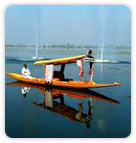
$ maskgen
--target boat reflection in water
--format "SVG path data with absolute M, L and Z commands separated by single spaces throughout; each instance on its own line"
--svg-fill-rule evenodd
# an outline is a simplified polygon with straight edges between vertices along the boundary
M 28 84 L 20 82 L 11 82 L 13 83 L 8 83 L 9 86 L 18 86 L 22 87 L 22 93 L 25 99 L 27 95 L 27 94 L 30 90 L 30 88 L 34 88 L 39 89 L 44 96 L 43 102 L 41 103 L 34 102 L 33 104 L 36 106 L 43 108 L 45 110 L 46 110 L 59 114 L 68 118 L 71 120 L 76 121 L 82 123 L 86 123 L 86 127 L 89 128 L 90 128 L 90 121 L 92 120 L 93 110 L 93 99 L 98 100 L 105 101 L 116 105 L 120 103 L 119 102 L 115 100 L 105 96 L 101 94 L 87 89 L 82 90 L 78 90 L 59 88 L 52 88 L 40 86 L 32 84 Z M 70 106 L 65 104 L 64 97 L 64 96 L 68 96 L 74 99 L 81 99 L 79 100 L 82 102 L 78 103 L 78 109 L 76 109 Z M 88 98 L 88 112 L 86 113 L 83 112 L 83 103 L 85 98 Z

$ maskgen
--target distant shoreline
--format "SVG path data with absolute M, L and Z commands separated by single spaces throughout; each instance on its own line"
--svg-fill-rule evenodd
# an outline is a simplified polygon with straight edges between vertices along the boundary
M 77 48 L 84 49 L 100 49 L 103 47 L 100 45 L 96 46 L 98 45 L 85 45 L 87 46 L 79 45 L 63 45 L 49 44 L 51 45 L 47 44 L 42 44 L 44 45 L 40 45 L 39 48 L 43 49 L 41 48 L 60 48 L 61 49 L 62 48 L 71 49 L 75 48 L 73 49 L 79 49 Z M 5 46 L 6 50 L 8 48 L 35 48 L 36 46 L 37 45 L 27 44 L 6 44 Z M 106 48 L 110 49 L 114 48 L 115 49 L 131 49 L 131 47 L 129 46 L 104 46 L 105 49 L 108 49 Z

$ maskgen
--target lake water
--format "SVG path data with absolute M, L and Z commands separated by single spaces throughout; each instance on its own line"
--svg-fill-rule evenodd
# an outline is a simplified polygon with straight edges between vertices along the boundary
M 108 63 L 95 63 L 95 67 L 93 80 L 98 83 L 108 83 L 119 82 L 123 85 L 120 86 L 95 89 L 90 89 L 95 92 L 84 90 L 83 92 L 54 88 L 51 91 L 44 88 L 46 87 L 39 87 L 31 85 L 27 85 L 19 83 L 15 83 L 9 84 L 7 83 L 15 82 L 15 80 L 5 75 L 5 80 L 6 84 L 5 89 L 5 130 L 7 135 L 11 137 L 24 138 L 22 137 L 39 138 L 100 138 L 115 138 L 126 137 L 130 134 L 131 130 L 131 70 L 130 53 L 130 49 L 111 49 L 104 49 L 104 58 L 114 62 Z M 6 58 L 5 60 L 6 72 L 10 72 L 21 73 L 21 70 L 23 63 L 27 63 L 28 66 L 31 71 L 32 75 L 38 77 L 43 77 L 43 70 L 42 66 L 33 66 L 33 61 L 28 61 L 27 59 L 35 55 L 35 52 L 33 48 L 7 48 L 6 51 Z M 39 52 L 40 57 L 47 58 L 57 58 L 73 56 L 86 53 L 86 49 L 62 49 L 56 48 L 52 49 L 40 49 Z M 76 64 L 71 64 L 66 66 L 65 76 L 68 78 L 72 78 L 76 80 L 81 80 L 79 74 L 79 70 Z M 99 60 L 100 57 L 100 49 L 94 49 L 94 57 Z M 85 72 L 86 74 L 85 78 L 88 79 L 88 72 L 89 68 L 88 63 L 84 63 Z M 52 104 L 48 104 L 46 100 L 53 100 Z M 25 88 L 28 92 L 26 95 L 24 92 Z M 25 59 L 27 60 L 19 60 L 17 59 Z

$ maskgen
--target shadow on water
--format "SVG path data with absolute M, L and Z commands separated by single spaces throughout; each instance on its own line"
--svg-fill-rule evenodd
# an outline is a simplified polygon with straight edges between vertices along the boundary
M 23 82 L 10 82 L 12 83 L 7 83 L 8 86 L 18 87 L 18 86 L 22 88 L 22 94 L 26 99 L 27 95 L 28 91 L 29 93 L 30 88 L 34 88 L 40 90 L 40 92 L 44 95 L 42 103 L 34 102 L 33 101 L 33 105 L 37 106 L 43 109 L 43 110 L 47 110 L 54 113 L 58 114 L 67 118 L 73 121 L 75 121 L 81 123 L 86 123 L 86 127 L 89 128 L 90 128 L 90 121 L 92 120 L 93 114 L 93 100 L 98 100 L 108 102 L 113 104 L 116 105 L 121 104 L 116 100 L 112 99 L 94 91 L 88 90 L 87 89 L 83 90 L 70 89 L 58 88 L 51 88 L 38 85 L 22 83 Z M 72 100 L 80 100 L 80 103 L 78 103 L 78 110 L 65 103 L 64 96 L 67 96 L 72 98 Z M 87 113 L 83 112 L 83 103 L 85 98 L 89 99 L 88 100 L 88 103 L 86 103 L 88 108 L 88 112 Z

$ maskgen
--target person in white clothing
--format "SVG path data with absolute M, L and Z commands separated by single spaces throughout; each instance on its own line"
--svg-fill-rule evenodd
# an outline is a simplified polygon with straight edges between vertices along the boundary
M 26 64 L 24 64 L 22 70 L 22 76 L 29 79 L 32 79 L 31 73 L 29 69 Z

